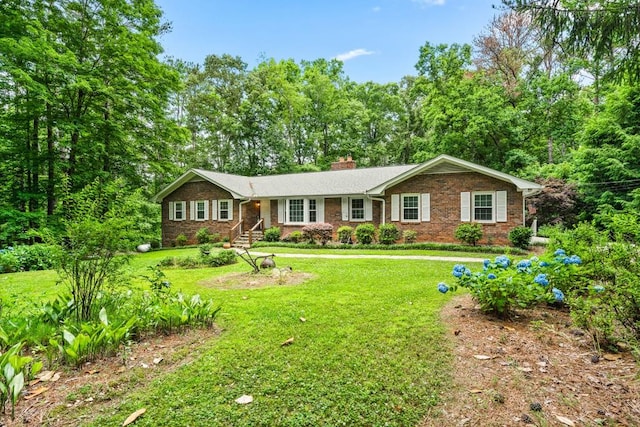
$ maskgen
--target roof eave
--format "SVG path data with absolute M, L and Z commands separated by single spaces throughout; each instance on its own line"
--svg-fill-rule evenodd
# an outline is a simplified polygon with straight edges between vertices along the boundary
M 229 192 L 234 199 L 245 199 L 247 197 L 232 190 L 209 178 L 201 173 L 196 169 L 190 169 L 182 175 L 154 196 L 153 195 L 152 202 L 161 203 L 165 197 L 195 177 L 199 177 Z

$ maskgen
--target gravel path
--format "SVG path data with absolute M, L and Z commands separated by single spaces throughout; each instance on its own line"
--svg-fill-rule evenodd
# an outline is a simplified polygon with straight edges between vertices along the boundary
M 348 254 L 344 255 L 330 254 L 275 254 L 275 258 L 313 258 L 336 259 L 386 259 L 409 260 L 423 260 L 440 261 L 463 262 L 474 262 L 483 263 L 484 258 L 437 256 L 407 255 L 374 255 L 370 254 L 364 255 Z M 257 252 L 252 251 L 251 256 L 265 256 L 270 255 L 269 253 Z

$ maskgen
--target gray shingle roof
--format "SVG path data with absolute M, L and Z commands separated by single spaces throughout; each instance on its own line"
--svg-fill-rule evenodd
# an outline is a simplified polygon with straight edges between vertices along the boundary
M 513 183 L 521 192 L 532 193 L 540 190 L 543 186 L 498 171 L 446 155 L 442 155 L 419 165 L 407 165 L 343 170 L 249 177 L 195 169 L 191 169 L 155 196 L 155 201 L 160 201 L 183 184 L 198 177 L 211 182 L 227 190 L 237 199 L 305 197 L 318 196 L 341 196 L 371 194 L 376 195 L 383 194 L 386 188 L 420 173 L 453 173 L 467 171 L 477 172 Z

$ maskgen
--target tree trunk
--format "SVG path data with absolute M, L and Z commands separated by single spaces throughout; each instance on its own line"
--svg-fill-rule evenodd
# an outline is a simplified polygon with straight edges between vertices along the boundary
M 47 215 L 49 216 L 53 215 L 55 207 L 55 156 L 52 117 L 52 107 L 50 103 L 46 103 L 47 130 L 47 203 Z

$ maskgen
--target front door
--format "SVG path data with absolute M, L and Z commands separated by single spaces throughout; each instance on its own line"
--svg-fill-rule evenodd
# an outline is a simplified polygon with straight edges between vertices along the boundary
M 265 199 L 260 201 L 260 216 L 264 221 L 264 228 L 266 229 L 271 227 L 271 214 L 270 201 L 269 199 Z

